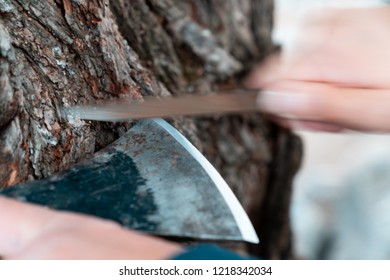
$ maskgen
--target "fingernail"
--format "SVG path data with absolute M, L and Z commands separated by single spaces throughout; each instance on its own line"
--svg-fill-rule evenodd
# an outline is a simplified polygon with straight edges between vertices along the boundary
M 264 112 L 272 114 L 276 114 L 286 118 L 294 118 L 298 116 L 303 111 L 307 111 L 308 106 L 311 106 L 311 96 L 306 93 L 295 93 L 289 92 L 269 91 L 267 90 L 260 93 L 256 101 L 259 109 Z

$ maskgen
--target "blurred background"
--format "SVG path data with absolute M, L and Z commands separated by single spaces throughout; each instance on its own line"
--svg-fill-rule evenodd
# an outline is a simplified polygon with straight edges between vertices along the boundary
M 294 235 L 294 250 L 297 258 L 310 259 L 390 259 L 390 136 L 386 135 L 354 133 L 340 134 L 298 132 L 304 142 L 304 156 L 303 165 L 295 180 L 291 216 Z M 275 0 L 276 9 L 275 20 L 274 40 L 283 46 L 288 45 L 298 30 L 297 26 L 304 16 L 316 9 L 323 9 L 331 7 L 366 7 L 378 5 L 383 1 L 364 0 Z

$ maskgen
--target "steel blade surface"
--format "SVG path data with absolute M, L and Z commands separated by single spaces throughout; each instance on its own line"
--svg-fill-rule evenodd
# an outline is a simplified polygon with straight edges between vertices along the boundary
M 101 151 L 95 154 L 93 158 L 78 164 L 66 171 L 43 180 L 23 184 L 3 190 L 0 194 L 21 200 L 45 205 L 51 208 L 89 214 L 116 221 L 125 226 L 134 229 L 158 235 L 183 237 L 212 240 L 238 240 L 258 243 L 258 238 L 249 219 L 233 194 L 222 178 L 208 162 L 202 162 L 202 155 L 178 132 L 163 120 L 145 120 L 139 122 L 122 137 Z
M 257 90 L 240 90 L 235 93 L 226 93 L 199 95 L 189 95 L 178 97 L 150 98 L 146 98 L 144 102 L 136 102 L 130 103 L 114 101 L 99 105 L 78 106 L 63 108 L 63 114 L 65 117 L 70 116 L 81 119 L 103 121 L 118 121 L 132 119 L 152 118 L 163 117 L 169 117 L 185 115 L 200 115 L 229 114 L 243 112 L 259 111 L 256 104 L 258 96 L 261 93 Z

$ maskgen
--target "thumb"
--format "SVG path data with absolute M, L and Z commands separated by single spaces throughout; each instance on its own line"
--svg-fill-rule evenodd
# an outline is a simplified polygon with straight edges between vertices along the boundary
M 32 240 L 45 225 L 47 221 L 52 215 L 52 211 L 49 210 L 42 207 L 24 203 L 6 198 L 0 196 L 0 220 L 0 255 L 5 256 L 9 254 L 14 254 L 24 246 L 28 241 Z

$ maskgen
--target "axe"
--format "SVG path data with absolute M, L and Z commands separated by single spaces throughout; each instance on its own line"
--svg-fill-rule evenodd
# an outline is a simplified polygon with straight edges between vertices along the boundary
M 97 153 L 91 158 L 75 165 L 68 170 L 45 179 L 22 184 L 0 191 L 0 195 L 47 206 L 54 209 L 84 213 L 115 221 L 126 227 L 160 236 L 190 238 L 205 240 L 231 240 L 258 243 L 259 239 L 245 211 L 223 178 L 198 150 L 178 131 L 163 119 L 148 119 L 137 122 L 124 136 Z

